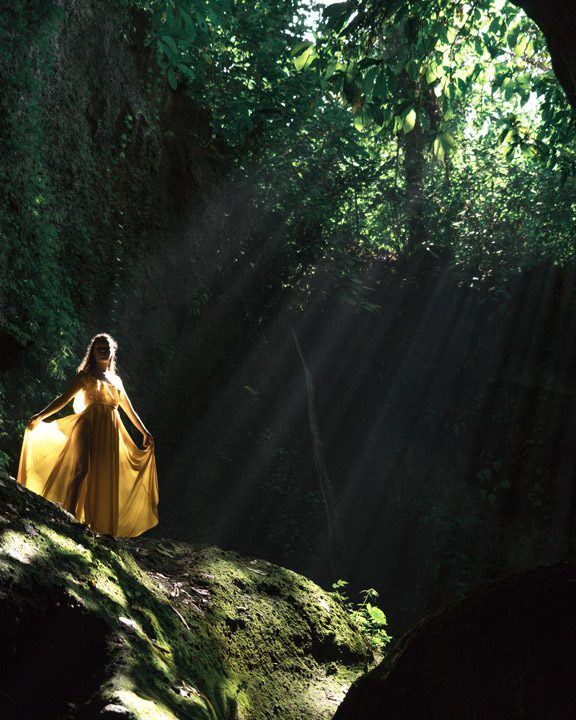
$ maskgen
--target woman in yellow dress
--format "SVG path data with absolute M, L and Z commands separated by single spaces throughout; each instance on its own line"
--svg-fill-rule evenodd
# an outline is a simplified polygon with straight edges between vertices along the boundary
M 65 392 L 29 420 L 25 433 L 17 480 L 22 485 L 63 507 L 97 532 L 118 537 L 135 537 L 158 523 L 158 490 L 153 438 L 136 412 L 117 373 L 115 364 L 117 343 L 109 334 L 101 333 L 92 339 L 76 376 Z M 135 445 L 123 424 L 118 411 L 119 405 L 143 436 L 143 450 Z M 74 397 L 74 413 L 49 423 L 43 421 L 66 406 Z

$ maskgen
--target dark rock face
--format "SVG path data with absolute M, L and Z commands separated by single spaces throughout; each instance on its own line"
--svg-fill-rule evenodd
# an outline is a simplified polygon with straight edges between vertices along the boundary
M 576 715 L 576 685 L 574 678 L 576 663 L 576 567 L 571 564 L 540 568 L 506 578 L 489 587 L 470 594 L 461 601 L 424 620 L 405 636 L 380 666 L 355 682 L 335 716 L 335 720 L 482 720 L 502 718 L 508 720 L 573 719 Z
M 0 679 L 0 703 L 2 717 L 8 719 L 37 720 L 40 707 L 46 720 L 75 716 L 75 707 L 86 704 L 103 683 L 109 659 L 108 650 L 109 631 L 104 621 L 96 615 L 88 612 L 65 593 L 38 587 L 38 596 L 43 598 L 41 605 L 28 602 L 21 596 L 19 588 L 12 588 L 9 596 L 0 601 L 0 652 L 3 658 Z

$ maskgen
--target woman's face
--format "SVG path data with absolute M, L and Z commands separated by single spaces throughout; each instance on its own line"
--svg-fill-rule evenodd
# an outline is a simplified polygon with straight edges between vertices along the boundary
M 93 344 L 93 356 L 95 360 L 102 361 L 109 360 L 111 355 L 111 349 L 109 341 L 105 338 L 97 338 Z

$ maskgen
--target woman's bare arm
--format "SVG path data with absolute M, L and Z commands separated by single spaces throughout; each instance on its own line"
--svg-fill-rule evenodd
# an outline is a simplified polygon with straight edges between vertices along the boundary
M 83 387 L 83 380 L 80 372 L 74 379 L 63 393 L 52 401 L 49 405 L 39 412 L 32 416 L 28 422 L 27 427 L 32 429 L 41 421 L 62 409 Z
M 151 434 L 144 425 L 142 421 L 136 412 L 130 400 L 123 387 L 120 399 L 120 405 L 133 424 L 142 434 L 144 447 L 146 447 L 150 444 L 153 444 L 153 438 Z

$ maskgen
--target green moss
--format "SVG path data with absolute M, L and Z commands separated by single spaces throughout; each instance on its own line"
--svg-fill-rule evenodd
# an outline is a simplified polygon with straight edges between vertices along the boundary
M 54 608 L 65 604 L 105 623 L 108 658 L 104 667 L 106 677 L 88 707 L 101 708 L 108 704 L 123 705 L 137 718 L 260 719 L 277 716 L 284 718 L 330 718 L 354 678 L 365 668 L 370 653 L 338 604 L 318 586 L 293 572 L 259 560 L 209 547 L 196 547 L 168 540 L 144 539 L 121 541 L 96 536 L 65 512 L 17 486 L 11 478 L 0 478 L 0 593 L 39 612 L 47 597 L 54 598 Z

